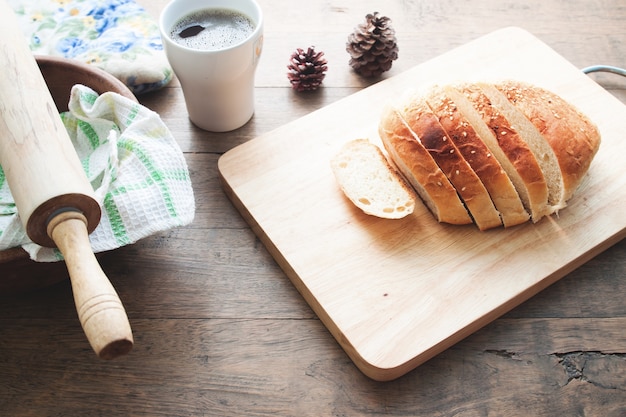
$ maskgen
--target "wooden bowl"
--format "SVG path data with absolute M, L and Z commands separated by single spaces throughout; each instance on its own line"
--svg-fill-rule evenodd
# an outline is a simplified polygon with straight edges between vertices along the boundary
M 71 88 L 76 84 L 82 84 L 91 88 L 99 94 L 110 91 L 115 92 L 132 100 L 138 101 L 125 84 L 110 74 L 96 67 L 63 58 L 43 56 L 36 56 L 36 60 L 50 91 L 59 112 L 67 112 Z M 64 262 L 44 263 L 32 261 L 27 253 L 19 247 L 0 251 L 0 295 L 14 294 L 43 288 L 69 278 Z

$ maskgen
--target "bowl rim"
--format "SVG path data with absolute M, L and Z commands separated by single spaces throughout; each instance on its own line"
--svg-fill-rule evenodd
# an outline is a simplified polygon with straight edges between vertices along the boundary
M 131 91 L 128 86 L 119 79 L 110 73 L 100 68 L 95 65 L 89 64 L 73 59 L 48 55 L 34 54 L 35 59 L 41 71 L 47 67 L 63 67 L 70 71 L 78 73 L 91 74 L 102 81 L 104 88 L 100 88 L 97 93 L 102 94 L 108 91 L 115 92 L 136 102 L 138 101 L 136 97 Z

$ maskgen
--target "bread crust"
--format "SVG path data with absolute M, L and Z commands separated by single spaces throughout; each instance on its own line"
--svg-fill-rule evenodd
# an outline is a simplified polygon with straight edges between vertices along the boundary
M 416 97 L 401 110 L 401 114 L 409 127 L 415 134 L 456 189 L 479 229 L 484 230 L 502 226 L 502 221 L 485 187 L 439 122 L 436 116 L 430 109 L 426 101 L 421 97 Z
M 563 183 L 563 193 L 561 202 L 564 206 L 566 201 L 571 197 L 583 178 L 599 148 L 601 140 L 598 129 L 589 119 L 573 106 L 561 97 L 545 89 L 525 83 L 516 81 L 507 81 L 495 85 L 528 119 L 539 131 L 547 141 L 555 154 L 561 171 Z
M 393 161 L 400 171 L 413 187 L 438 221 L 456 225 L 471 224 L 472 220 L 454 188 L 421 143 L 415 137 L 397 111 L 389 106 L 384 109 L 379 125 L 379 134 L 385 148 Z
M 444 87 L 435 87 L 427 98 L 427 102 L 452 141 L 486 188 L 495 206 L 501 217 L 503 225 L 507 227 L 514 226 L 528 221 L 530 217 L 523 205 L 518 193 L 499 162 L 476 132 L 472 126 L 460 111 L 455 101 L 451 96 L 455 93 Z

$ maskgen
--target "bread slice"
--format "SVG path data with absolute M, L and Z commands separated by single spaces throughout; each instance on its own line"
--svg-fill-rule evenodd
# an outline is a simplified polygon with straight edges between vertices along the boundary
M 545 179 L 548 190 L 548 200 L 544 214 L 549 215 L 566 206 L 563 199 L 563 180 L 556 156 L 546 139 L 515 104 L 511 99 L 512 94 L 516 94 L 514 90 L 506 91 L 491 84 L 485 83 L 479 83 L 480 87 L 490 99 L 494 105 L 507 119 L 512 127 L 517 130 L 535 156 L 536 160 L 540 167 Z
M 449 87 L 435 87 L 426 99 L 431 109 L 437 116 L 441 124 L 457 148 L 479 178 L 487 190 L 500 216 L 505 227 L 514 226 L 528 221 L 530 217 L 523 205 L 518 193 L 501 165 L 459 109 L 456 103 L 455 90 Z
M 385 148 L 393 161 L 400 171 L 413 187 L 438 221 L 456 225 L 471 224 L 472 220 L 454 188 L 428 152 L 409 128 L 396 109 L 388 105 L 383 111 L 378 128 L 380 137 Z
M 534 223 L 550 211 L 547 206 L 548 198 L 548 190 L 545 178 L 537 161 L 531 150 L 519 133 L 509 122 L 505 116 L 493 105 L 489 97 L 475 84 L 464 84 L 453 87 L 459 94 L 455 96 L 457 105 L 461 111 L 489 149 L 500 163 L 514 185 L 521 199 L 524 206 L 530 214 Z
M 405 182 L 387 160 L 380 148 L 366 139 L 356 139 L 347 142 L 331 160 L 331 168 L 343 192 L 353 203 L 367 214 L 383 218 L 394 219 L 402 218 L 413 213 L 417 197 L 414 192 Z
M 400 111 L 408 126 L 415 134 L 456 189 L 477 226 L 481 230 L 487 230 L 495 227 L 502 226 L 500 216 L 482 182 L 460 152 L 439 122 L 436 116 L 430 109 L 426 101 L 420 96 L 416 96 Z
M 558 208 L 564 207 L 580 183 L 600 145 L 600 135 L 596 126 L 585 116 L 569 103 L 556 94 L 539 87 L 516 81 L 507 81 L 494 86 L 505 95 L 508 99 L 534 126 L 544 139 L 553 152 L 557 162 L 557 167 L 544 170 L 548 183 L 557 186 L 553 198 L 550 202 Z

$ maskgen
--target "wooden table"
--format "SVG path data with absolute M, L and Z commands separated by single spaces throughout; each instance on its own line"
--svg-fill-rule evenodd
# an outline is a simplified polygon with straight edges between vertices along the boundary
M 67 280 L 44 290 L 0 298 L 0 416 L 244 416 L 248 415 L 321 416 L 385 415 L 408 416 L 593 416 L 626 416 L 626 270 L 626 244 L 623 240 L 522 305 L 397 380 L 377 383 L 362 374 L 332 337 L 227 198 L 219 182 L 217 160 L 225 151 L 378 82 L 361 78 L 351 72 L 344 47 L 347 36 L 366 14 L 377 10 L 393 19 L 401 55 L 385 78 L 391 77 L 491 31 L 511 25 L 527 29 L 579 68 L 598 63 L 626 67 L 626 9 L 622 1 L 551 0 L 527 3 L 511 1 L 398 1 L 381 4 L 373 1 L 299 2 L 259 0 L 266 14 L 265 47 L 257 75 L 257 111 L 252 121 L 238 131 L 215 135 L 194 128 L 187 119 L 181 90 L 177 81 L 160 91 L 139 98 L 143 104 L 159 113 L 178 141 L 188 160 L 197 201 L 196 219 L 190 226 L 165 232 L 101 256 L 102 265 L 124 301 L 137 341 L 131 354 L 110 362 L 97 360 L 80 329 Z M 326 54 L 330 68 L 320 91 L 300 95 L 291 89 L 285 74 L 290 52 L 312 45 Z M 594 79 L 626 104 L 626 78 L 608 74 L 592 74 Z M 143 3 L 156 18 L 164 0 Z

